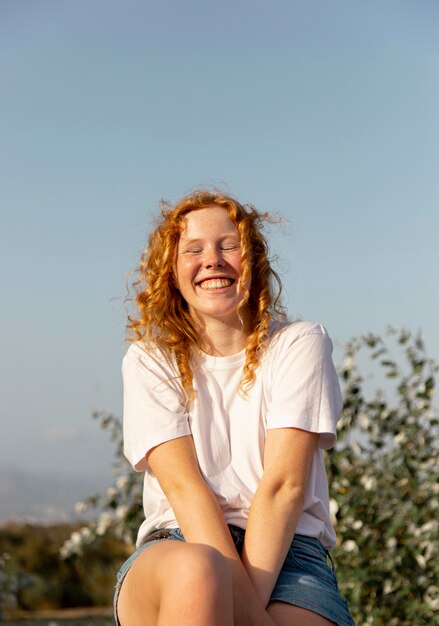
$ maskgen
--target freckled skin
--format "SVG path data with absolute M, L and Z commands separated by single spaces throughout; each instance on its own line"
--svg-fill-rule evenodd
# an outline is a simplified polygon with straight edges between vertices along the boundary
M 188 304 L 192 318 L 206 322 L 213 318 L 229 323 L 236 323 L 238 319 L 237 309 L 241 299 L 238 284 L 241 273 L 241 256 L 239 236 L 235 224 L 230 220 L 227 210 L 220 207 L 212 207 L 188 213 L 186 217 L 186 227 L 181 235 L 178 247 L 175 271 L 178 288 Z M 232 280 L 231 285 L 210 289 L 203 289 L 200 283 L 209 278 Z

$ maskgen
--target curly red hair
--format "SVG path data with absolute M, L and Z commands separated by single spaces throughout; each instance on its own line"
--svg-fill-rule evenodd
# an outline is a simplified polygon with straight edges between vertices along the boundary
M 236 226 L 241 241 L 241 274 L 240 285 L 242 296 L 240 308 L 246 305 L 250 311 L 250 330 L 246 344 L 246 360 L 239 389 L 245 394 L 245 389 L 251 385 L 268 335 L 271 318 L 281 319 L 286 316 L 279 301 L 282 288 L 280 278 L 270 265 L 267 242 L 261 231 L 264 221 L 268 221 L 268 215 L 259 213 L 251 204 L 243 205 L 230 196 L 214 190 L 200 189 L 182 198 L 174 205 L 161 201 L 161 218 L 155 230 L 150 234 L 148 245 L 142 253 L 139 266 L 136 271 L 138 278 L 133 284 L 139 317 L 128 316 L 128 340 L 155 344 L 166 354 L 174 357 L 181 377 L 182 384 L 190 399 L 194 397 L 193 374 L 190 362 L 191 350 L 195 347 L 201 348 L 198 330 L 176 285 L 174 274 L 175 257 L 180 235 L 184 225 L 184 216 L 190 212 L 215 206 L 226 209 L 230 218 Z

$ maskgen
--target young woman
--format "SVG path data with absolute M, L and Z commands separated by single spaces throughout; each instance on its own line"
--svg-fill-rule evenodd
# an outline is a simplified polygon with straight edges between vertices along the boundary
M 340 596 L 329 550 L 336 542 L 329 515 L 328 490 L 321 450 L 334 445 L 337 420 L 341 410 L 341 395 L 331 356 L 333 344 L 322 325 L 304 322 L 287 323 L 277 303 L 281 283 L 269 263 L 266 242 L 261 232 L 264 216 L 227 195 L 202 189 L 181 199 L 175 206 L 164 205 L 159 224 L 141 258 L 137 288 L 138 317 L 129 319 L 133 342 L 124 358 L 124 439 L 126 456 L 137 471 L 144 471 L 144 521 L 138 534 L 137 549 L 119 571 L 115 601 L 117 624 L 125 626 L 349 626 L 353 624 L 346 601 Z

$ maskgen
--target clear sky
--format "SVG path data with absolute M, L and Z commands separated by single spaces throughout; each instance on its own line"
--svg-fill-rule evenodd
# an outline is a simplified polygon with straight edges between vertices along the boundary
M 0 225 L 2 305 L 1 310 L 1 411 L 0 464 L 37 472 L 44 469 L 88 474 L 108 471 L 111 447 L 91 416 L 93 409 L 122 413 L 120 364 L 124 349 L 124 279 L 136 264 L 160 197 L 174 200 L 199 184 L 219 185 L 261 209 L 285 216 L 285 223 L 271 235 L 291 315 L 324 323 L 335 340 L 344 341 L 357 333 L 383 330 L 387 324 L 422 330 L 431 356 L 439 358 L 438 300 L 439 172 L 439 5 L 436 1 L 352 0 L 160 0 L 0 0 Z

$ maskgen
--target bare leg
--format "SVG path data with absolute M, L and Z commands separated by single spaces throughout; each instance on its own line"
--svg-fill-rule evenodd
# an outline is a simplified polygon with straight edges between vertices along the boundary
M 274 602 L 269 605 L 267 610 L 270 615 L 278 626 L 334 626 L 335 623 L 311 611 L 292 605 L 282 602 Z
M 118 601 L 118 617 L 122 626 L 207 626 L 233 626 L 233 598 L 232 575 L 228 563 L 220 553 L 213 548 L 199 544 L 191 544 L 171 540 L 157 543 L 146 550 L 134 561 L 123 582 Z

